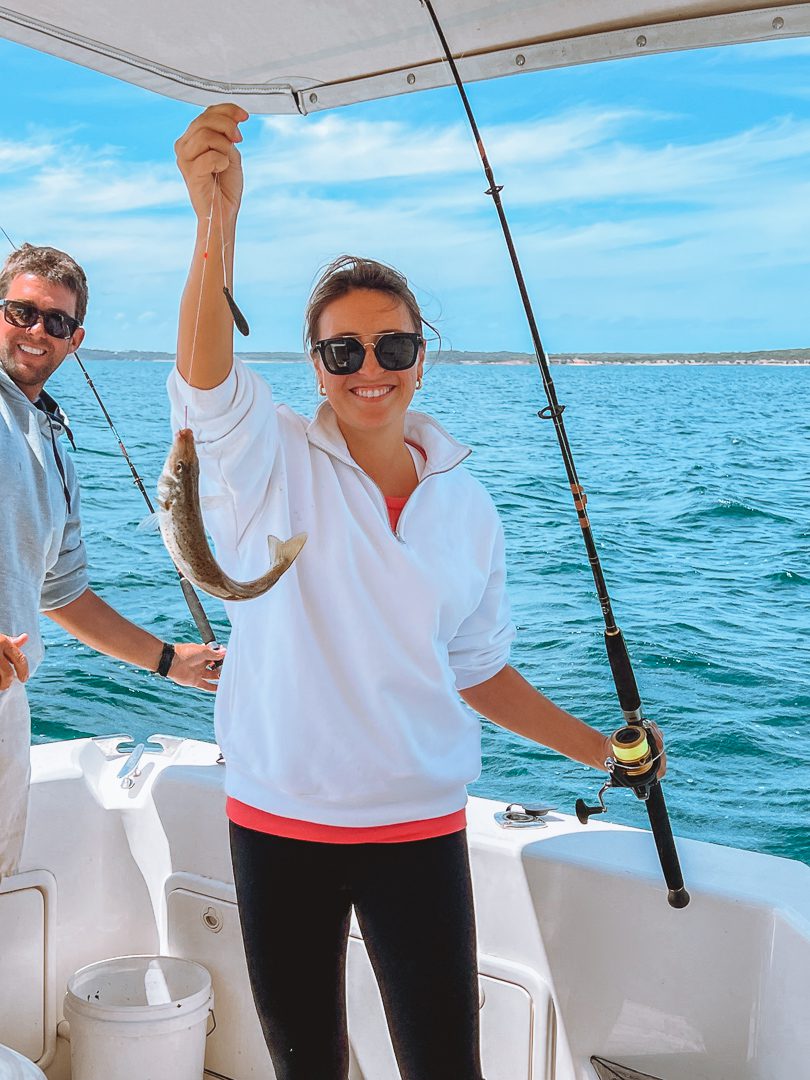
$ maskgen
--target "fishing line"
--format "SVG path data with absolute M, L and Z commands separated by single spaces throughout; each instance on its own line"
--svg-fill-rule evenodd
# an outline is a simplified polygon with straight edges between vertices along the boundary
M 200 285 L 195 318 L 189 363 L 188 382 L 193 385 L 192 374 L 203 299 L 205 278 L 208 262 L 215 204 L 218 200 L 219 210 L 220 246 L 223 280 L 223 292 L 236 327 L 243 336 L 249 336 L 249 324 L 234 299 L 228 281 L 221 186 L 218 173 L 214 173 L 211 202 L 204 248 Z M 186 427 L 187 425 L 187 408 L 186 410 Z
M 429 16 L 462 103 L 489 187 L 485 193 L 492 198 L 498 216 L 527 321 L 548 404 L 538 412 L 538 418 L 552 420 L 562 456 L 605 624 L 604 639 L 616 691 L 626 724 L 640 726 L 645 724 L 637 684 L 623 634 L 616 624 L 609 595 L 587 513 L 587 495 L 579 480 L 563 419 L 564 406 L 559 403 L 522 270 L 500 195 L 503 186 L 497 184 L 471 105 L 448 42 L 430 0 L 419 0 Z M 668 901 L 675 907 L 684 907 L 690 900 L 685 888 L 661 786 L 654 773 L 649 781 L 631 785 L 636 795 L 645 801 L 664 876 L 669 889 Z M 588 808 L 579 800 L 584 811 L 596 813 L 605 810 L 600 791 L 601 808 Z
M 248 322 L 236 303 L 231 290 L 228 286 L 228 279 L 225 255 L 225 247 L 224 228 L 222 208 L 222 193 L 219 187 L 219 174 L 216 174 L 216 185 L 219 189 L 219 208 L 221 243 L 221 251 L 223 275 L 223 291 L 236 326 L 240 333 L 244 336 L 248 336 L 250 332 Z
M 132 461 L 123 441 L 95 385 L 81 359 L 79 354 L 76 350 L 73 354 L 86 381 L 101 409 L 105 419 L 115 438 L 132 475 L 134 483 L 140 492 L 151 514 L 155 514 L 155 509 L 142 480 Z M 207 646 L 216 647 L 218 642 L 197 594 L 192 584 L 175 565 L 184 598 L 203 642 Z M 6 238 L 13 250 L 19 250 L 8 235 L 4 228 L 0 225 L 0 230 Z
M 214 173 L 214 183 L 212 187 L 211 205 L 208 217 L 208 223 L 202 262 L 201 278 L 194 325 L 187 383 L 193 385 L 192 375 L 198 334 L 198 330 L 203 298 L 205 277 L 206 273 L 214 211 L 214 204 L 218 187 L 218 175 Z M 227 281 L 225 274 L 224 235 L 222 241 L 223 280 Z M 187 425 L 187 409 L 186 411 L 186 427 Z

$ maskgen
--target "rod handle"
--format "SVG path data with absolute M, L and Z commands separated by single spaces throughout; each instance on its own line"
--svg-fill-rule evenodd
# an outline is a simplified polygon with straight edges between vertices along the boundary
M 651 828 L 663 874 L 668 890 L 668 903 L 674 908 L 684 908 L 690 901 L 689 892 L 685 889 L 682 873 L 667 811 L 663 792 L 660 782 L 656 780 L 651 784 L 646 804 Z
M 180 583 L 187 605 L 196 625 L 202 641 L 205 645 L 213 646 L 217 644 L 215 635 L 205 612 L 192 584 L 184 575 L 180 574 Z

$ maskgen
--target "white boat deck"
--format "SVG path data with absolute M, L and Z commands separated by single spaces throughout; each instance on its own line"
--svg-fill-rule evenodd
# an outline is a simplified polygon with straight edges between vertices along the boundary
M 479 929 L 484 1071 L 489 1080 L 594 1080 L 591 1055 L 601 1056 L 667 1080 L 799 1080 L 810 1075 L 810 1034 L 805 1023 L 810 1003 L 810 867 L 790 861 L 691 841 L 679 841 L 680 855 L 692 902 L 684 911 L 669 908 L 650 834 L 596 821 L 584 828 L 571 816 L 551 813 L 546 829 L 504 830 L 493 819 L 502 805 L 472 798 L 469 825 Z M 116 777 L 127 757 L 115 737 L 43 745 L 32 749 L 33 775 L 30 827 L 21 872 L 0 886 L 0 1040 L 38 1062 L 51 1080 L 70 1080 L 68 1034 L 61 1012 L 67 978 L 76 968 L 121 954 L 162 952 L 201 961 L 214 977 L 216 1028 L 207 1042 L 206 1069 L 233 1080 L 272 1076 L 247 983 L 229 856 L 221 765 L 214 745 L 160 736 L 165 751 L 145 754 L 133 786 L 125 789 Z M 348 968 L 352 1080 L 397 1080 L 378 995 L 357 926 L 353 927 Z

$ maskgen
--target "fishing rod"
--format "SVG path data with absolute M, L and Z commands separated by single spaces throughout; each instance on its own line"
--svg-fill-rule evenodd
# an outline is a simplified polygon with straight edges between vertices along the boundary
M 95 397 L 124 457 L 132 475 L 135 485 L 140 492 L 151 514 L 155 514 L 155 509 L 141 478 L 136 469 L 109 413 L 78 353 L 74 352 L 74 356 L 90 389 Z M 200 600 L 192 584 L 177 566 L 173 564 L 179 579 L 184 598 L 204 644 L 211 647 L 218 647 L 217 640 Z
M 96 399 L 130 470 L 134 482 L 144 499 L 150 514 L 155 514 L 155 509 L 147 492 L 143 482 L 135 467 L 111 417 L 77 351 L 74 351 L 74 356 L 89 387 Z M 218 647 L 217 640 L 200 600 L 192 584 L 185 576 L 175 564 L 184 598 L 204 645 Z M 19 250 L 1 224 L 0 231 L 14 250 Z
M 668 889 L 668 903 L 675 908 L 686 907 L 690 898 L 685 887 L 662 789 L 658 776 L 662 751 L 650 726 L 643 716 L 640 696 L 624 637 L 614 618 L 612 606 L 586 509 L 587 496 L 577 474 L 563 418 L 564 406 L 559 403 L 520 263 L 500 195 L 504 185 L 497 185 L 471 105 L 444 32 L 430 0 L 420 0 L 431 20 L 463 105 L 489 187 L 485 193 L 492 198 L 500 223 L 527 320 L 548 404 L 538 412 L 539 418 L 553 422 L 605 623 L 604 637 L 608 659 L 625 724 L 611 735 L 612 757 L 607 758 L 608 779 L 598 793 L 599 806 L 589 806 L 581 799 L 577 800 L 576 813 L 581 823 L 586 825 L 591 815 L 607 812 L 603 792 L 612 787 L 628 787 L 645 803 L 662 870 Z

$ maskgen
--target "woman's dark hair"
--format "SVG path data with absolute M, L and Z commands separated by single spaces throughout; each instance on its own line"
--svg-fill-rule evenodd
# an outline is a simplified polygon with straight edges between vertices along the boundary
M 319 320 L 325 308 L 333 301 L 355 290 L 370 290 L 385 293 L 395 301 L 401 301 L 408 310 L 415 332 L 422 334 L 423 325 L 438 335 L 438 331 L 422 317 L 418 303 L 404 276 L 399 271 L 378 261 L 350 255 L 341 255 L 325 267 L 315 284 L 306 307 L 304 340 L 307 351 L 311 350 L 317 338 Z

